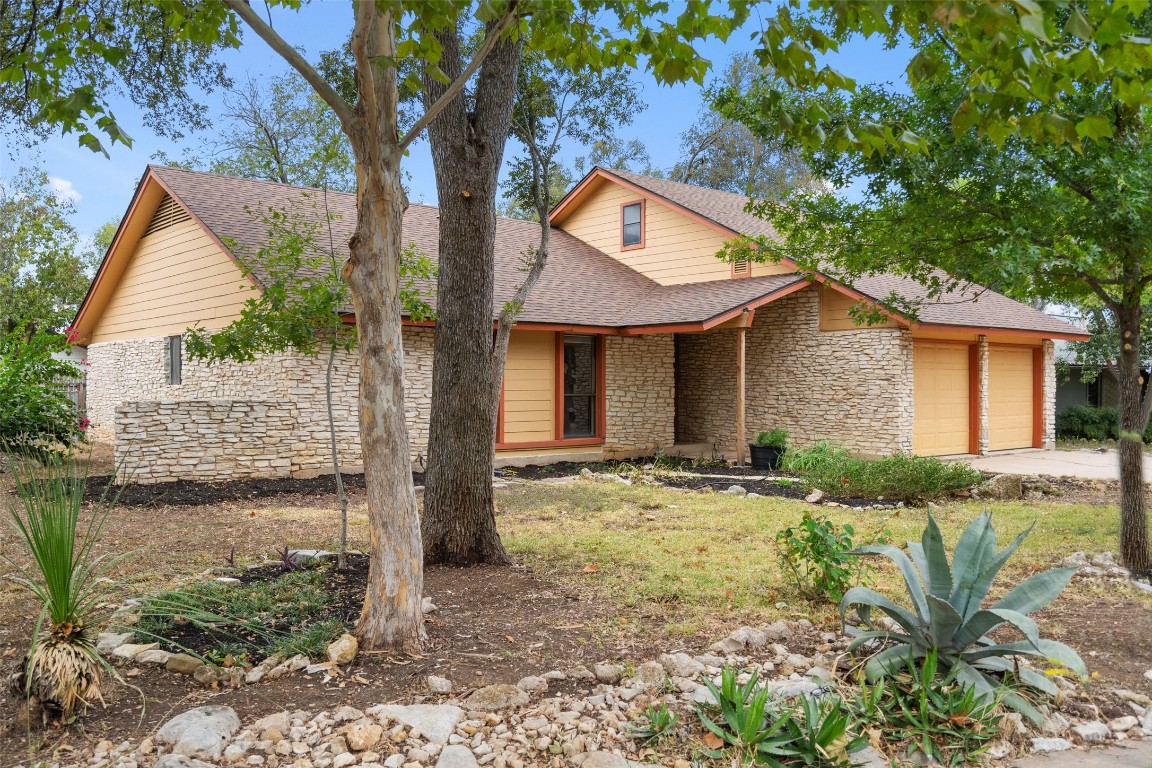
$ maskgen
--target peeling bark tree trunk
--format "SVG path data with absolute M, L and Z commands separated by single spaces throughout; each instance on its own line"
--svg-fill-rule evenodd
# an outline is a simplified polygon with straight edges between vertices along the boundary
M 1140 342 L 1141 309 L 1137 295 L 1132 306 L 1122 307 L 1117 313 L 1120 342 L 1117 369 L 1119 389 L 1120 417 L 1119 461 L 1120 479 L 1120 552 L 1122 564 L 1134 572 L 1148 572 L 1150 565 L 1148 528 L 1143 475 L 1143 446 L 1142 435 L 1147 423 L 1147 412 L 1143 401 L 1139 350 Z
M 430 562 L 466 564 L 510 562 L 496 530 L 492 484 L 498 382 L 495 378 L 493 329 L 495 206 L 499 170 L 510 127 L 521 43 L 505 40 L 487 57 L 476 82 L 472 111 L 465 96 L 457 96 L 428 128 L 438 188 L 440 219 L 436 330 L 434 340 L 432 399 L 423 522 L 425 558 Z M 440 65 L 449 78 L 455 78 L 462 69 L 459 36 L 450 31 L 439 35 L 445 51 Z M 444 85 L 426 74 L 424 81 L 425 105 L 433 104 L 443 93 Z

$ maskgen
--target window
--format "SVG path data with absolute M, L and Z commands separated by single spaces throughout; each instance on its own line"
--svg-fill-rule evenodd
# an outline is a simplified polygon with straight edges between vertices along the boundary
M 642 200 L 637 202 L 623 205 L 621 210 L 622 230 L 622 248 L 641 248 L 644 244 L 644 236 L 643 221 L 644 205 Z
M 167 337 L 168 344 L 167 349 L 167 377 L 169 385 L 180 385 L 182 382 L 182 336 L 176 335 Z
M 596 405 L 597 399 L 596 340 L 595 336 L 577 335 L 564 335 L 564 385 L 563 393 L 564 403 L 563 438 L 595 437 L 597 421 Z

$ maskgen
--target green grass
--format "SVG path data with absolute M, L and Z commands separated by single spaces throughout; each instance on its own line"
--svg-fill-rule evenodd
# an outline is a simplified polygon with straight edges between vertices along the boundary
M 502 514 L 498 521 L 507 547 L 554 578 L 581 585 L 646 623 L 659 622 L 668 632 L 688 634 L 711 631 L 738 621 L 757 622 L 787 618 L 834 622 L 835 606 L 805 602 L 789 588 L 781 573 L 774 542 L 777 531 L 797 523 L 810 504 L 773 498 L 733 498 L 716 494 L 678 493 L 660 487 L 628 486 L 584 481 L 567 485 L 514 487 L 498 497 Z M 1037 526 L 1002 574 L 1004 588 L 1037 569 L 1051 567 L 1071 551 L 1115 550 L 1118 536 L 1118 509 L 1080 504 L 963 502 L 945 504 L 935 513 L 950 551 L 963 528 L 987 506 L 991 507 L 1001 546 L 1034 521 Z M 876 526 L 886 526 L 896 543 L 919 538 L 927 518 L 925 509 L 909 508 L 890 513 L 870 512 L 863 515 L 845 509 L 821 508 L 835 524 L 852 523 L 861 538 L 868 538 Z M 876 588 L 898 599 L 904 590 L 895 570 L 879 561 Z

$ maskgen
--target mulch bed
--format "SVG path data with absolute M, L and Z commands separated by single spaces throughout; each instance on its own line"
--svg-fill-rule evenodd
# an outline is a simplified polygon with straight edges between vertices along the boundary
M 288 495 L 316 495 L 336 493 L 335 476 L 329 474 L 307 479 L 297 478 L 255 478 L 218 482 L 183 480 L 151 484 L 130 484 L 122 488 L 113 485 L 111 493 L 119 490 L 118 507 L 205 506 L 229 502 L 246 501 Z M 101 498 L 113 481 L 112 476 L 93 476 L 88 478 L 87 499 L 95 501 Z M 346 491 L 363 490 L 365 486 L 363 474 L 341 474 Z

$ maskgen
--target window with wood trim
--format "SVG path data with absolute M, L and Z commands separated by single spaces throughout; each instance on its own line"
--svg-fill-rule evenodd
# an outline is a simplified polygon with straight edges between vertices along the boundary
M 564 439 L 596 436 L 598 415 L 597 411 L 598 399 L 597 385 L 598 379 L 596 346 L 597 340 L 595 336 L 565 334 L 564 340 L 563 411 L 563 435 Z
M 167 381 L 168 385 L 178 385 L 182 384 L 182 335 L 167 336 Z
M 643 248 L 644 244 L 644 200 L 621 205 L 621 249 Z
M 750 263 L 747 257 L 743 257 L 733 260 L 731 264 L 732 270 L 732 278 L 738 278 L 747 277 L 751 276 L 751 268 Z

